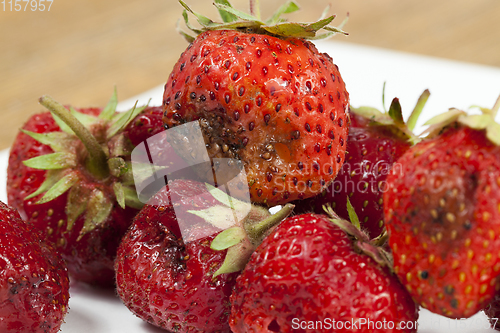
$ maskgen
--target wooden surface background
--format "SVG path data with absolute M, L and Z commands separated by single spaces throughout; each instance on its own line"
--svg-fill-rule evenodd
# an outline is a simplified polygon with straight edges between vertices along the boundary
M 11 11 L 7 0 L 6 7 L 0 2 L 0 149 L 9 147 L 20 126 L 25 122 L 29 115 L 42 110 L 37 101 L 42 94 L 49 94 L 63 103 L 79 106 L 104 106 L 116 84 L 121 101 L 165 82 L 176 60 L 187 44 L 174 30 L 182 9 L 176 0 L 54 0 L 49 11 Z M 500 0 L 332 0 L 330 13 L 338 15 L 334 23 L 339 24 L 349 11 L 350 19 L 344 29 L 350 33 L 349 37 L 337 36 L 338 40 L 500 67 Z M 302 8 L 301 12 L 290 16 L 292 20 L 310 21 L 316 19 L 328 4 L 328 0 L 297 0 Z M 211 0 L 186 0 L 194 10 L 206 13 L 214 18 L 218 17 Z M 276 9 L 282 1 L 261 1 L 262 13 Z M 231 0 L 235 8 L 247 9 L 248 0 Z

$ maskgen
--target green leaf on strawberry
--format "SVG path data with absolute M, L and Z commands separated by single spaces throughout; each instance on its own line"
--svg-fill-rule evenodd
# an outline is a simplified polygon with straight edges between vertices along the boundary
M 106 127 L 106 140 L 110 140 L 147 107 L 135 107 L 116 118 L 116 88 L 114 94 L 100 116 L 96 117 L 81 113 L 70 107 L 70 111 L 49 97 L 44 97 L 39 101 L 50 110 L 54 118 L 64 132 L 36 133 L 24 130 L 23 132 L 39 142 L 48 145 L 56 152 L 51 154 L 38 156 L 22 162 L 28 167 L 45 170 L 53 170 L 57 169 L 70 170 L 78 165 L 74 142 L 82 139 L 89 155 L 86 164 L 89 172 L 96 178 L 107 178 L 112 175 L 117 178 L 113 185 L 115 189 L 120 188 L 115 199 L 123 209 L 128 203 L 133 202 L 132 206 L 137 207 L 136 195 L 132 188 L 125 190 L 125 186 L 120 182 L 120 178 L 130 179 L 131 167 L 120 157 L 108 156 L 89 129 L 101 119 L 106 122 L 95 126 Z M 53 200 L 69 190 L 79 194 L 76 197 L 90 195 L 90 199 L 83 202 L 79 200 L 69 200 L 66 209 L 70 216 L 68 220 L 68 229 L 71 229 L 74 222 L 81 213 L 86 212 L 85 223 L 80 237 L 99 226 L 109 215 L 111 211 L 112 201 L 100 191 L 93 193 L 82 193 L 77 184 L 81 179 L 77 171 L 72 172 L 56 173 L 49 174 L 45 181 L 37 191 L 26 197 L 28 199 L 45 192 L 44 196 L 38 201 L 39 205 Z M 112 146 L 123 156 L 131 153 L 124 150 L 126 144 L 116 144 Z M 115 118 L 115 122 L 110 121 Z M 75 197 L 73 193 L 70 197 Z
M 7 177 L 7 192 L 9 201 L 35 229 L 56 247 L 67 263 L 69 272 L 75 279 L 104 287 L 113 286 L 114 282 L 113 262 L 119 241 L 129 226 L 134 215 L 144 205 L 137 197 L 131 163 L 131 152 L 135 146 L 163 130 L 161 107 L 135 107 L 124 113 L 116 112 L 117 99 L 116 88 L 105 108 L 83 108 L 65 107 L 45 95 L 40 101 L 50 112 L 37 113 L 30 117 L 18 134 L 10 150 Z
M 419 139 L 413 132 L 419 117 L 430 95 L 429 90 L 425 90 L 419 97 L 415 106 L 410 114 L 406 123 L 403 118 L 401 106 L 398 98 L 394 98 L 391 102 L 388 112 L 382 112 L 375 108 L 362 106 L 355 108 L 351 107 L 352 112 L 370 120 L 371 124 L 375 126 L 385 126 L 399 136 L 405 137 L 413 144 L 419 141 Z M 385 84 L 384 86 L 384 92 L 385 90 Z
M 226 273 L 231 273 L 241 271 L 244 267 L 255 247 L 260 244 L 267 233 L 291 213 L 294 206 L 288 203 L 272 216 L 267 209 L 232 197 L 225 192 L 209 184 L 205 184 L 207 189 L 214 199 L 223 205 L 212 205 L 207 208 L 199 210 L 188 210 L 187 212 L 202 218 L 205 222 L 223 230 L 213 240 L 210 247 L 214 250 L 228 250 L 224 261 L 220 268 L 214 273 L 214 277 Z
M 214 5 L 219 11 L 222 21 L 221 23 L 213 21 L 205 16 L 194 11 L 185 3 L 181 0 L 178 1 L 184 7 L 183 16 L 186 26 L 197 35 L 209 30 L 219 30 L 226 29 L 237 30 L 246 29 L 254 33 L 267 34 L 280 37 L 305 38 L 308 39 L 324 39 L 338 33 L 347 35 L 341 28 L 328 26 L 336 16 L 323 17 L 316 22 L 310 23 L 305 23 L 287 22 L 281 18 L 282 15 L 292 13 L 299 10 L 299 6 L 293 1 L 289 1 L 282 5 L 278 9 L 268 20 L 264 21 L 260 20 L 260 14 L 254 15 L 233 8 L 228 0 L 220 1 L 215 1 Z M 194 28 L 189 22 L 188 17 L 188 13 L 194 15 L 202 28 L 200 29 Z M 180 30 L 178 31 L 190 42 L 194 41 L 194 37 Z M 328 31 L 323 34 L 316 34 L 322 30 Z
M 453 123 L 456 122 L 467 127 L 478 130 L 485 130 L 486 135 L 489 140 L 496 145 L 500 145 L 500 124 L 497 123 L 495 119 L 500 107 L 500 95 L 491 109 L 483 107 L 475 106 L 477 109 L 478 107 L 482 114 L 469 114 L 466 112 L 455 108 L 451 108 L 446 112 L 438 115 L 428 120 L 424 125 L 429 125 L 429 126 L 424 133 L 427 133 L 429 138 L 439 135 L 444 128 Z

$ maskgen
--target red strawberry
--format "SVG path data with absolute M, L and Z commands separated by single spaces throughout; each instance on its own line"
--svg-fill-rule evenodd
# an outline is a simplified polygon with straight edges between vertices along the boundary
M 380 266 L 374 259 L 360 252 L 361 245 L 372 246 L 362 242 L 353 242 L 347 234 L 324 215 L 314 214 L 304 214 L 291 217 L 282 222 L 262 243 L 253 254 L 247 265 L 239 277 L 231 297 L 231 310 L 230 325 L 233 333 L 252 332 L 384 332 L 416 332 L 416 323 L 418 316 L 416 305 L 401 284 L 388 268 Z M 404 330 L 400 322 L 412 323 Z
M 500 98 L 494 110 L 489 110 L 483 115 L 467 116 L 464 112 L 454 109 L 430 122 L 440 122 L 430 128 L 431 136 L 408 150 L 398 161 L 402 171 L 388 175 L 388 190 L 384 195 L 385 219 L 390 237 L 389 244 L 394 254 L 394 265 L 396 273 L 419 304 L 433 312 L 452 318 L 470 317 L 488 304 L 500 286 L 498 275 L 500 271 L 500 239 L 497 235 L 500 228 L 500 148 L 499 125 L 492 120 L 500 104 Z
M 50 109 L 55 116 L 48 112 L 37 114 L 31 117 L 16 138 L 10 150 L 7 186 L 9 202 L 49 240 L 53 242 L 67 263 L 70 275 L 81 281 L 102 285 L 114 285 L 113 262 L 120 239 L 131 223 L 133 217 L 142 205 L 135 192 L 129 156 L 134 146 L 131 141 L 137 142 L 145 136 L 156 134 L 157 130 L 149 126 L 142 126 L 144 119 L 158 125 L 162 115 L 161 108 L 135 108 L 127 113 L 119 114 L 115 112 L 116 94 L 104 110 L 99 108 L 72 109 L 71 113 L 66 109 L 49 98 L 42 98 L 42 104 Z M 65 121 L 72 124 L 73 130 L 63 121 L 54 119 L 73 118 Z
M 130 141 L 134 147 L 142 143 L 148 139 L 164 131 L 162 119 L 163 114 L 161 107 L 148 106 L 137 115 L 124 129 L 124 134 Z
M 224 200 L 220 196 L 221 191 L 213 189 L 209 192 L 205 184 L 189 180 L 176 180 L 171 182 L 154 196 L 137 215 L 131 228 L 124 237 L 118 251 L 116 262 L 116 277 L 118 294 L 126 306 L 137 316 L 158 327 L 177 332 L 229 332 L 228 319 L 230 308 L 229 298 L 237 273 L 243 266 L 254 247 L 250 241 L 263 237 L 247 238 L 238 236 L 242 228 L 234 226 L 222 232 L 221 230 L 229 227 L 234 211 L 221 204 Z M 269 211 L 261 207 L 253 207 L 246 219 L 245 226 L 251 226 L 256 222 L 265 219 L 274 223 L 282 217 L 274 215 L 268 219 Z M 232 198 L 235 207 L 241 207 L 242 202 Z M 236 263 L 233 259 L 240 259 Z
M 337 214 L 344 219 L 350 218 L 346 209 L 348 197 L 361 220 L 362 227 L 374 238 L 380 235 L 385 229 L 383 221 L 383 194 L 387 175 L 392 168 L 394 162 L 410 147 L 415 137 L 411 132 L 422 109 L 429 95 L 427 90 L 421 96 L 417 105 L 408 120 L 408 126 L 403 121 L 399 100 L 395 97 L 392 102 L 388 113 L 382 113 L 376 109 L 365 107 L 357 108 L 351 108 L 351 122 L 347 144 L 346 160 L 336 178 L 326 190 L 312 198 L 295 202 L 295 213 L 307 212 L 324 213 L 323 206 L 329 203 Z
M 68 273 L 63 261 L 51 246 L 40 240 L 37 234 L 32 232 L 31 226 L 23 221 L 15 210 L 0 202 L 0 332 L 14 332 L 53 333 L 58 332 L 68 309 L 69 291 Z
M 333 180 L 344 160 L 349 120 L 347 112 L 349 105 L 348 93 L 337 67 L 329 56 L 318 52 L 315 45 L 303 38 L 315 36 L 317 30 L 324 28 L 332 33 L 340 30 L 328 26 L 333 16 L 311 25 L 280 22 L 279 14 L 265 23 L 246 14 L 241 13 L 216 1 L 216 5 L 228 23 L 218 25 L 210 21 L 209 28 L 193 40 L 177 62 L 165 86 L 164 99 L 164 122 L 168 128 L 192 121 L 199 121 L 210 158 L 224 158 L 239 159 L 244 163 L 252 201 L 266 204 L 270 206 L 312 196 L 318 193 Z M 295 4 L 289 2 L 290 9 L 279 8 L 281 13 L 294 9 Z M 192 10 L 181 2 L 188 12 Z M 237 19 L 244 18 L 237 22 L 231 22 Z M 223 30 L 230 27 L 236 30 Z M 199 155 L 206 152 L 193 152 Z M 190 150 L 188 146 L 181 150 Z M 199 19 L 202 24 L 207 21 Z

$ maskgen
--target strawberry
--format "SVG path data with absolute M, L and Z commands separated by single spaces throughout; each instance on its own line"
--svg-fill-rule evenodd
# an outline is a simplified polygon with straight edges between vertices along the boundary
M 0 332 L 54 333 L 58 331 L 68 310 L 69 290 L 69 282 L 67 269 L 62 259 L 51 246 L 40 239 L 37 234 L 32 232 L 31 226 L 23 221 L 15 210 L 0 202 Z
M 54 244 L 67 263 L 70 275 L 78 280 L 103 286 L 112 286 L 114 282 L 113 262 L 120 239 L 131 223 L 133 217 L 143 205 L 138 199 L 133 186 L 130 155 L 135 143 L 162 130 L 161 123 L 162 112 L 160 108 L 135 108 L 124 114 L 115 112 L 116 93 L 105 108 L 66 109 L 49 97 L 43 97 L 40 102 L 51 111 L 33 115 L 27 122 L 14 141 L 9 158 L 7 189 L 9 203 L 21 213 L 43 236 Z M 155 124 L 152 128 L 148 123 Z
M 408 119 L 408 124 L 404 123 L 398 98 L 394 98 L 387 113 L 382 113 L 376 109 L 367 107 L 351 108 L 351 123 L 347 143 L 346 161 L 335 179 L 328 188 L 321 193 L 311 198 L 295 202 L 295 213 L 303 213 L 307 212 L 324 213 L 323 208 L 324 204 L 330 204 L 339 216 L 345 219 L 349 218 L 346 207 L 348 198 L 361 220 L 362 227 L 374 238 L 382 234 L 385 229 L 383 221 L 383 194 L 386 178 L 394 163 L 411 145 L 416 138 L 412 131 L 429 95 L 429 91 L 424 91 L 411 115 Z
M 162 120 L 163 113 L 161 107 L 149 106 L 143 109 L 123 130 L 125 136 L 130 140 L 131 144 L 135 147 L 142 143 L 148 139 L 164 131 Z
M 349 121 L 349 96 L 337 66 L 333 62 L 329 55 L 319 52 L 313 44 L 305 39 L 317 37 L 316 32 L 321 29 L 327 29 L 327 35 L 342 31 L 327 25 L 333 20 L 333 16 L 312 24 L 284 23 L 280 18 L 280 14 L 297 10 L 296 5 L 292 1 L 279 9 L 277 14 L 265 22 L 254 16 L 240 12 L 229 6 L 227 1 L 215 1 L 225 23 L 217 24 L 192 10 L 180 0 L 185 9 L 184 14 L 187 25 L 187 12 L 193 13 L 204 28 L 194 30 L 199 36 L 189 39 L 191 43 L 178 60 L 166 83 L 163 97 L 164 123 L 169 128 L 191 121 L 199 121 L 210 158 L 226 158 L 242 160 L 245 169 L 252 201 L 271 206 L 313 196 L 326 187 L 333 179 L 344 161 Z M 189 143 L 180 150 L 194 152 Z M 207 151 L 195 153 L 199 155 Z
M 413 297 L 419 304 L 433 312 L 452 318 L 469 317 L 487 306 L 500 286 L 498 279 L 500 268 L 500 238 L 496 236 L 500 227 L 500 213 L 499 209 L 500 195 L 500 125 L 493 121 L 500 104 L 500 98 L 492 111 L 484 109 L 484 114 L 468 116 L 465 112 L 454 109 L 429 121 L 429 137 L 408 150 L 398 161 L 402 171 L 389 174 L 387 179 L 388 190 L 384 195 L 385 220 L 389 234 L 389 244 L 394 254 L 394 269 Z
M 232 203 L 237 210 L 228 209 L 224 192 L 199 182 L 190 180 L 174 180 L 152 197 L 135 218 L 131 227 L 124 237 L 119 247 L 115 266 L 116 270 L 117 292 L 124 303 L 135 315 L 156 326 L 175 332 L 229 332 L 228 319 L 230 308 L 229 297 L 239 270 L 241 270 L 254 247 L 253 243 L 261 239 L 265 231 L 284 217 L 279 214 L 270 217 L 268 210 L 257 206 L 250 209 L 250 205 L 233 198 Z M 245 220 L 249 236 L 240 234 L 244 229 L 231 223 L 233 215 L 247 210 L 240 209 L 245 206 L 250 210 Z M 288 205 L 286 210 L 280 211 L 286 214 L 291 210 Z M 265 228 L 260 229 L 261 224 L 254 224 L 264 222 Z
M 333 223 L 339 223 L 343 228 L 352 229 L 348 222 L 337 219 L 332 221 L 324 214 L 304 214 L 291 217 L 281 222 L 253 253 L 247 265 L 238 278 L 231 299 L 230 327 L 234 333 L 247 332 L 397 332 L 415 332 L 418 316 L 417 307 L 407 292 L 387 266 L 383 266 L 363 252 L 370 248 L 371 255 L 376 255 L 378 251 L 372 244 L 366 242 L 367 236 L 354 242 L 342 228 Z M 374 256 L 377 260 L 383 257 Z M 355 233 L 361 234 L 358 229 Z

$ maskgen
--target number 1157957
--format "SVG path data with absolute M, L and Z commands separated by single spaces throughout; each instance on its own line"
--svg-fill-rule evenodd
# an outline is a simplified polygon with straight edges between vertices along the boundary
M 16 12 L 23 11 L 50 11 L 51 6 L 54 0 L 2 0 L 1 2 L 3 11 L 18 11 Z

